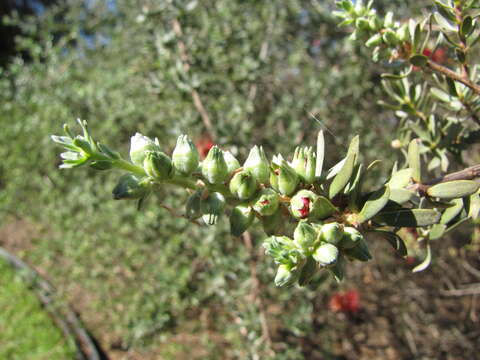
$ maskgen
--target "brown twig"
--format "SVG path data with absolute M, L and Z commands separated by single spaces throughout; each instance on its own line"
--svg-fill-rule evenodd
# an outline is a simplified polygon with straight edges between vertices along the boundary
M 426 66 L 430 69 L 452 79 L 452 80 L 457 81 L 463 84 L 468 87 L 477 94 L 480 95 L 480 86 L 470 80 L 467 76 L 463 76 L 455 72 L 450 69 L 439 64 L 429 59 L 427 62 Z
M 250 271 L 252 283 L 252 292 L 251 294 L 253 302 L 258 306 L 259 310 L 259 318 L 261 323 L 262 331 L 262 336 L 264 340 L 271 355 L 275 355 L 274 354 L 272 347 L 271 331 L 270 330 L 267 319 L 265 305 L 262 299 L 261 294 L 261 283 L 258 277 L 257 272 L 257 264 L 255 252 L 254 247 L 252 241 L 251 235 L 247 230 L 241 237 L 246 248 L 249 254 L 249 261 Z
M 200 115 L 203 123 L 209 134 L 214 141 L 215 138 L 215 132 L 212 123 L 203 103 L 197 90 L 192 89 L 191 94 L 195 107 Z M 183 67 L 186 73 L 190 70 L 189 56 L 188 55 L 187 48 L 184 42 L 181 38 L 183 34 L 182 28 L 179 21 L 175 18 L 172 22 L 172 26 L 175 33 L 179 38 L 178 42 L 178 46 Z
M 177 213 L 171 208 L 163 204 L 160 204 L 159 206 L 167 210 L 173 217 L 180 218 L 184 219 L 198 226 L 202 227 L 202 224 L 195 220 L 189 219 L 184 215 L 179 214 Z

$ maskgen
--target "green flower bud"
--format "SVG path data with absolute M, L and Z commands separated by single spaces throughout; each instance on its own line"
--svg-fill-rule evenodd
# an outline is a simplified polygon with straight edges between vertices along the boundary
M 356 246 L 358 243 L 364 239 L 362 234 L 356 229 L 352 227 L 345 227 L 341 242 L 339 244 L 341 248 L 346 249 L 350 249 Z
M 230 174 L 239 168 L 240 168 L 240 164 L 238 161 L 230 151 L 224 151 L 223 153 L 225 161 L 227 165 L 228 173 Z
M 284 160 L 282 160 L 280 166 L 278 167 L 274 165 L 272 175 L 273 179 L 272 187 L 276 188 L 281 194 L 289 196 L 294 192 L 299 182 L 299 178 L 297 174 L 293 168 Z
M 379 30 L 381 27 L 382 26 L 379 17 L 375 14 L 369 18 L 369 28 L 370 30 L 375 32 Z
M 153 141 L 149 138 L 137 132 L 131 139 L 130 152 L 130 159 L 134 164 L 139 166 L 143 166 L 143 163 L 148 151 L 159 151 L 160 149 L 158 145 Z
M 355 24 L 356 27 L 361 30 L 365 30 L 369 29 L 369 22 L 366 18 L 362 17 L 360 17 L 356 19 Z
M 313 255 L 313 257 L 321 266 L 325 266 L 332 265 L 336 262 L 339 255 L 339 253 L 338 249 L 335 245 L 327 243 L 319 246 L 315 251 Z
M 206 198 L 201 200 L 201 211 L 203 215 L 202 218 L 207 225 L 215 225 L 217 222 L 219 217 L 223 212 L 225 205 L 225 199 L 223 195 L 219 193 L 215 192 L 209 194 Z
M 199 164 L 199 154 L 197 149 L 190 139 L 185 135 L 180 135 L 177 140 L 176 146 L 172 154 L 172 161 L 174 166 L 176 170 L 183 174 L 189 175 L 197 169 Z
M 294 232 L 294 242 L 297 246 L 297 247 L 301 249 L 304 254 L 309 254 L 311 251 L 317 237 L 317 232 L 314 227 L 302 221 L 303 222 L 299 222 Z
M 306 184 L 312 184 L 315 179 L 316 155 L 312 148 L 296 148 L 294 156 L 291 166 L 296 172 L 301 180 Z
M 230 227 L 232 235 L 237 237 L 241 235 L 250 227 L 253 222 L 255 218 L 254 212 L 252 208 L 248 206 L 243 205 L 239 205 L 232 209 L 230 217 Z
M 384 19 L 384 26 L 385 28 L 389 28 L 393 27 L 394 23 L 393 16 L 394 15 L 393 12 L 389 11 L 386 15 Z
M 365 43 L 365 46 L 368 48 L 376 47 L 382 43 L 382 37 L 381 35 L 377 33 L 369 38 Z
M 134 175 L 130 174 L 124 174 L 119 180 L 112 192 L 113 196 L 115 200 L 126 199 L 140 199 L 146 196 L 150 190 L 148 182 L 146 179 L 140 179 Z
M 285 220 L 283 216 L 282 209 L 279 207 L 276 212 L 272 215 L 268 216 L 261 216 L 261 220 L 264 232 L 269 236 L 276 235 L 283 235 L 285 226 Z
M 173 173 L 173 167 L 170 159 L 167 155 L 162 152 L 158 151 L 147 151 L 143 164 L 144 169 L 147 174 L 152 177 L 159 180 L 166 180 L 172 177 Z
M 383 34 L 382 38 L 385 43 L 391 46 L 395 46 L 398 45 L 399 41 L 399 40 L 396 34 L 393 30 L 389 29 L 387 29 Z
M 291 212 L 293 216 L 299 219 L 304 219 L 308 218 L 311 212 L 311 207 L 312 205 L 318 197 L 316 194 L 311 191 L 307 190 L 301 190 L 294 195 L 290 202 L 290 206 Z
M 293 270 L 291 267 L 285 264 L 281 264 L 278 268 L 274 281 L 276 286 L 280 287 L 284 286 L 288 286 L 294 284 L 298 277 L 298 272 Z
M 398 30 L 397 28 L 396 35 L 397 37 L 400 42 L 405 42 L 409 41 L 410 35 L 409 31 L 408 24 L 403 24 Z
M 228 175 L 228 170 L 227 165 L 224 158 L 223 153 L 217 146 L 213 146 L 210 150 L 207 156 L 202 164 L 202 174 L 207 181 L 212 184 L 218 184 L 223 183 L 227 179 Z
M 319 236 L 320 241 L 336 245 L 338 245 L 342 239 L 344 231 L 343 226 L 336 222 L 331 222 L 333 223 L 328 223 L 322 226 Z
M 198 218 L 202 216 L 201 205 L 201 199 L 203 192 L 203 190 L 198 190 L 190 196 L 187 200 L 186 207 L 186 217 L 191 220 L 197 219 Z
M 253 207 L 256 212 L 263 216 L 268 216 L 272 215 L 276 212 L 279 207 L 280 201 L 278 193 L 271 189 L 266 188 L 266 189 L 261 190 Z
M 231 180 L 229 186 L 230 192 L 238 197 L 239 199 L 244 200 L 250 199 L 255 193 L 258 185 L 256 180 L 254 176 L 249 172 L 244 170 L 235 174 Z
M 245 170 L 250 171 L 256 178 L 258 182 L 264 184 L 268 184 L 269 176 L 269 163 L 267 159 L 264 151 L 262 147 L 259 147 L 255 145 L 250 151 L 249 155 L 243 166 Z

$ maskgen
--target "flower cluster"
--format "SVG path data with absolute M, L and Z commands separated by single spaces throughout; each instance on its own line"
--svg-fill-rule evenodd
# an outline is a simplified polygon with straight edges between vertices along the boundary
M 403 241 L 394 233 L 401 227 L 427 227 L 423 234 L 429 237 L 428 226 L 442 224 L 441 234 L 456 223 L 459 212 L 453 213 L 441 201 L 459 201 L 463 198 L 477 196 L 480 184 L 466 180 L 452 181 L 426 186 L 418 183 L 421 177 L 419 145 L 414 141 L 409 150 L 409 161 L 403 169 L 393 169 L 391 179 L 375 191 L 363 191 L 364 179 L 377 161 L 365 168 L 359 161 L 359 137 L 355 137 L 350 144 L 346 157 L 324 174 L 322 167 L 325 154 L 323 132 L 319 133 L 316 151 L 309 147 L 297 147 L 290 162 L 279 154 L 269 161 L 262 146 L 254 146 L 242 166 L 233 154 L 213 145 L 203 161 L 195 145 L 186 135 L 179 136 L 171 156 L 162 150 L 159 141 L 137 133 L 131 138 L 130 161 L 124 160 L 121 155 L 94 141 L 87 128 L 86 122 L 79 122 L 84 134 L 74 136 L 65 125 L 66 136 L 52 136 L 53 140 L 69 150 L 62 154 L 63 161 L 62 168 L 69 168 L 87 164 L 101 170 L 116 168 L 126 171 L 112 191 L 114 199 L 137 199 L 140 205 L 147 196 L 166 183 L 185 188 L 189 193 L 183 217 L 195 222 L 201 218 L 206 225 L 215 225 L 225 213 L 229 216 L 232 236 L 240 236 L 257 221 L 269 237 L 264 242 L 264 248 L 278 266 L 275 282 L 278 286 L 294 284 L 305 285 L 318 271 L 327 270 L 339 281 L 343 278 L 346 261 L 366 261 L 371 259 L 367 238 L 372 234 L 381 236 L 391 243 L 401 256 L 407 255 Z M 473 197 L 469 204 L 478 204 Z

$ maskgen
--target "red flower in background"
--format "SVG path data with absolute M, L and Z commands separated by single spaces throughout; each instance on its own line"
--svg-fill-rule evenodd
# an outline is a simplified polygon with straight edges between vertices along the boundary
M 204 159 L 207 155 L 209 151 L 214 145 L 213 141 L 210 136 L 209 134 L 203 134 L 202 136 L 195 144 L 199 152 L 201 159 Z
M 433 53 L 431 49 L 425 48 L 422 53 L 423 55 L 427 57 L 434 62 L 438 64 L 442 65 L 446 63 L 448 59 L 447 54 L 447 52 L 445 48 L 437 48 Z M 413 70 L 416 71 L 420 70 L 420 68 L 415 66 L 414 65 Z
M 329 309 L 334 312 L 341 312 L 353 314 L 358 312 L 360 308 L 360 295 L 358 291 L 354 290 L 350 290 L 346 292 L 334 294 L 329 301 Z

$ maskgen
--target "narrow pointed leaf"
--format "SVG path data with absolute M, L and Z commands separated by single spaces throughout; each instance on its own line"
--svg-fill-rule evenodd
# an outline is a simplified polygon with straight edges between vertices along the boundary
M 471 195 L 469 199 L 469 207 L 468 216 L 473 219 L 477 219 L 479 217 L 480 209 L 480 196 L 478 190 L 476 193 Z
M 445 224 L 434 224 L 430 230 L 429 235 L 429 239 L 431 240 L 435 240 L 440 238 L 445 234 L 447 227 Z
M 312 205 L 311 208 L 312 209 L 311 216 L 313 218 L 321 220 L 327 218 L 339 210 L 330 202 L 330 200 L 325 197 L 321 196 L 319 196 Z
M 413 200 L 417 198 L 416 194 L 408 190 L 404 189 L 390 189 L 390 195 L 389 199 L 401 205 L 405 203 Z
M 430 265 L 431 261 L 431 249 L 429 244 L 427 244 L 427 253 L 425 258 L 422 263 L 416 266 L 412 271 L 413 272 L 419 272 L 425 270 Z
M 406 168 L 400 170 L 393 174 L 388 183 L 389 187 L 392 189 L 402 189 L 406 187 L 410 182 L 413 176 L 413 169 L 411 168 Z
M 455 199 L 454 201 L 453 199 L 454 205 L 448 208 L 444 211 L 440 220 L 440 224 L 447 224 L 453 220 L 462 210 L 464 205 L 462 199 Z
M 320 177 L 322 172 L 325 153 L 325 143 L 323 130 L 320 130 L 318 134 L 317 141 L 317 147 L 316 162 L 315 175 L 316 177 Z
M 384 186 L 384 187 L 374 192 L 369 198 L 364 205 L 359 215 L 359 222 L 361 223 L 367 221 L 376 215 L 384 208 L 388 201 L 390 196 L 390 190 L 388 186 Z
M 310 256 L 309 256 L 306 261 L 300 272 L 298 282 L 300 286 L 304 286 L 308 284 L 308 283 L 315 274 L 317 272 L 318 268 L 316 261 Z
M 387 240 L 388 242 L 393 248 L 399 256 L 404 257 L 408 254 L 406 246 L 403 240 L 395 233 L 387 231 L 379 230 L 377 230 L 373 232 L 375 233 Z
M 418 139 L 413 139 L 410 143 L 408 149 L 408 162 L 409 166 L 412 170 L 412 179 L 418 182 L 421 182 L 421 172 L 420 149 L 420 140 Z
M 374 219 L 374 221 L 390 226 L 397 227 L 419 227 L 432 225 L 436 223 L 440 220 L 441 213 L 435 210 L 431 209 L 402 209 L 402 210 L 383 212 L 377 215 Z
M 452 199 L 459 198 L 471 195 L 475 193 L 480 187 L 480 183 L 470 180 L 457 180 L 438 184 L 431 187 L 427 189 L 427 194 L 432 197 L 436 197 L 442 199 Z
M 354 168 L 355 160 L 355 155 L 348 153 L 345 163 L 341 169 L 335 177 L 330 185 L 329 190 L 329 197 L 332 198 L 338 194 L 347 184 L 350 180 L 352 176 Z

